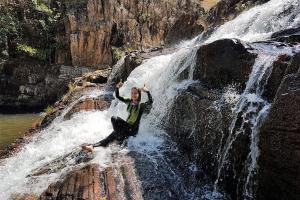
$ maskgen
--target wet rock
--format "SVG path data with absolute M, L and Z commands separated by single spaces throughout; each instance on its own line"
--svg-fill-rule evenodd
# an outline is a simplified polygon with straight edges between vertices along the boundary
M 78 103 L 71 108 L 69 112 L 65 114 L 64 119 L 70 119 L 72 115 L 76 113 L 81 111 L 98 110 L 104 110 L 108 108 L 109 108 L 112 98 L 111 98 L 104 96 L 105 97 L 94 98 L 90 98 L 79 101 Z
M 300 27 L 296 28 L 294 28 L 288 29 L 274 33 L 272 34 L 271 39 L 272 40 L 273 40 L 286 43 L 299 43 L 300 41 Z
M 285 75 L 276 94 L 276 96 L 269 113 L 268 117 L 262 126 L 260 132 L 260 139 L 259 146 L 261 150 L 259 161 L 260 170 L 259 177 L 259 186 L 258 199 L 270 199 L 274 200 L 285 199 L 295 200 L 300 198 L 300 156 L 299 152 L 300 140 L 300 82 L 299 59 L 299 55 L 298 58 L 294 58 L 291 64 L 286 71 L 291 73 Z
M 270 76 L 267 81 L 263 95 L 269 102 L 272 102 L 273 101 L 280 84 L 283 78 L 286 73 L 286 70 L 290 62 L 289 62 L 291 58 L 290 56 L 286 54 L 281 54 L 283 55 L 279 55 L 276 61 L 274 62 Z
M 111 199 L 115 199 L 114 188 L 114 181 L 111 175 L 111 169 L 107 169 L 106 171 L 101 171 L 98 165 L 89 165 L 81 169 L 76 170 L 66 175 L 66 176 L 62 181 L 55 183 L 51 184 L 46 191 L 41 194 L 40 199 L 43 200 L 47 200 L 52 199 L 50 200 L 67 199 L 87 199 L 92 200 Z
M 126 56 L 125 57 L 123 61 L 121 61 L 115 65 L 114 65 L 111 73 L 108 79 L 108 84 L 113 84 L 118 82 L 122 79 L 123 81 L 127 81 L 126 80 L 129 75 L 135 68 L 141 64 L 144 59 L 145 58 L 141 57 L 140 53 L 136 52 L 133 52 Z
M 142 189 L 140 186 L 138 177 L 135 171 L 135 162 L 130 156 L 119 154 L 113 155 L 112 161 L 109 166 L 104 169 L 95 164 L 90 164 L 80 169 L 76 169 L 62 177 L 61 181 L 51 184 L 46 191 L 41 194 L 40 199 L 45 200 L 52 199 L 50 200 L 67 199 L 69 198 L 74 199 L 78 199 L 99 200 L 106 199 L 115 200 L 119 199 L 130 200 L 128 199 L 137 200 L 143 199 Z
M 104 84 L 106 83 L 111 72 L 111 68 L 107 68 L 109 69 L 98 70 L 91 72 L 86 73 L 79 77 L 76 77 L 74 83 L 73 81 L 73 86 L 88 87 L 94 87 L 98 85 L 96 84 Z
M 210 89 L 198 83 L 189 85 L 186 90 L 181 91 L 175 99 L 171 110 L 168 114 L 168 120 L 166 123 L 166 127 L 170 135 L 178 145 L 181 150 L 187 155 L 188 155 L 191 161 L 196 163 L 200 168 L 202 172 L 212 180 L 216 177 L 218 164 L 218 153 L 219 149 L 216 147 L 221 147 L 223 142 L 225 142 L 228 135 L 228 128 L 230 124 L 231 114 L 230 106 L 220 103 L 219 107 L 216 103 L 221 97 L 221 93 L 218 91 Z
M 93 152 L 89 152 L 82 150 L 79 146 L 78 148 L 71 151 L 70 153 L 60 156 L 57 158 L 36 169 L 32 170 L 32 172 L 26 177 L 32 177 L 39 176 L 52 173 L 56 173 L 61 170 L 62 170 L 68 166 L 69 167 L 74 167 L 79 164 L 81 163 L 85 163 L 91 160 L 96 156 Z
M 244 88 L 252 69 L 252 65 L 255 63 L 256 54 L 249 51 L 253 49 L 246 44 L 238 40 L 226 39 L 222 39 L 209 44 L 204 45 L 200 47 L 197 53 L 197 58 L 195 70 L 193 75 L 193 79 L 202 81 L 207 87 L 212 88 L 220 88 L 230 84 L 234 84 L 239 85 L 240 90 Z
M 107 69 L 109 70 L 99 70 L 92 73 L 90 73 L 86 75 L 85 76 L 87 81 L 89 82 L 98 84 L 98 83 L 102 84 L 100 83 L 106 83 L 111 70 L 112 69 Z

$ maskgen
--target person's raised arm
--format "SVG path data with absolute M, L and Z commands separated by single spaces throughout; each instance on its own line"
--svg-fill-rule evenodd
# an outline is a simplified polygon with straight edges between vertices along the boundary
M 115 95 L 116 93 L 116 98 L 125 103 L 131 102 L 130 101 L 130 99 L 128 98 L 121 97 L 119 94 L 119 88 L 123 86 L 123 84 L 122 79 L 116 86 Z
M 149 90 L 144 83 L 144 86 L 141 90 L 146 93 L 147 93 L 148 99 L 149 100 L 144 103 L 147 105 L 151 105 L 153 102 L 152 95 L 151 95 Z

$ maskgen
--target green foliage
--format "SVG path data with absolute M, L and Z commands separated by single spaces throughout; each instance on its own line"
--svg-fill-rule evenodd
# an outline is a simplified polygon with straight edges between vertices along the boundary
M 124 46 L 119 48 L 114 46 L 112 46 L 112 58 L 113 56 L 114 63 L 121 59 L 124 56 L 128 53 L 132 52 L 133 50 L 134 52 L 134 48 L 133 48 L 129 46 Z
M 112 46 L 112 56 L 114 60 L 118 60 L 122 58 L 124 55 L 125 57 L 125 52 L 120 48 L 119 48 Z
M 50 14 L 54 13 L 53 12 L 53 10 L 48 7 L 42 0 L 31 0 L 31 1 L 35 7 L 36 10 L 42 12 Z
M 30 55 L 31 56 L 36 56 L 38 52 L 38 51 L 37 49 L 25 44 L 19 44 L 17 47 L 18 50 L 21 51 L 22 51 Z
M 5 4 L 0 4 L 0 59 L 8 59 L 11 57 L 27 56 L 37 58 L 40 60 L 50 62 L 53 60 L 55 51 L 58 48 L 62 48 L 66 47 L 65 43 L 57 42 L 55 38 L 58 32 L 58 28 L 63 26 L 62 14 L 63 10 L 51 8 L 42 0 L 30 0 L 26 1 L 12 1 Z

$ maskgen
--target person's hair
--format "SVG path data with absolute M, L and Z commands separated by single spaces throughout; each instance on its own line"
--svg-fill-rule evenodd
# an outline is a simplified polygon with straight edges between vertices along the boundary
M 137 90 L 139 95 L 138 100 L 139 101 L 141 101 L 141 89 L 140 89 L 136 87 L 132 87 L 131 90 Z

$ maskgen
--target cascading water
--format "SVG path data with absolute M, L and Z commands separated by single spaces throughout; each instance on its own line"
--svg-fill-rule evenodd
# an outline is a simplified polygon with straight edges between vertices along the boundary
M 224 38 L 235 38 L 250 42 L 260 41 L 268 39 L 273 33 L 286 29 L 298 27 L 300 24 L 300 4 L 299 0 L 271 0 L 264 4 L 255 7 L 243 13 L 233 20 L 226 23 L 218 28 L 206 41 L 206 44 L 216 40 Z
M 257 159 L 259 154 L 258 145 L 258 127 L 263 119 L 262 117 L 267 115 L 268 110 L 270 107 L 270 103 L 263 99 L 262 95 L 264 91 L 264 87 L 272 71 L 273 63 L 277 57 L 276 55 L 272 55 L 260 53 L 254 65 L 245 89 L 242 95 L 240 95 L 235 107 L 233 111 L 235 116 L 230 127 L 229 135 L 223 149 L 219 154 L 219 160 L 218 175 L 215 184 L 215 189 L 219 188 L 218 187 L 219 181 L 222 181 L 222 175 L 224 176 L 227 167 L 230 163 L 230 155 L 229 151 L 232 147 L 234 142 L 240 134 L 247 134 L 246 131 L 250 129 L 251 135 L 251 139 L 250 152 L 248 156 L 248 162 L 250 162 L 248 169 L 246 181 L 244 188 L 245 192 L 245 196 L 249 198 L 253 198 L 253 184 L 254 184 L 252 179 L 257 169 Z
M 141 87 L 144 83 L 149 86 L 153 95 L 154 103 L 150 113 L 142 118 L 139 133 L 136 138 L 129 138 L 128 150 L 146 156 L 156 167 L 156 174 L 168 181 L 168 191 L 164 197 L 168 199 L 215 199 L 223 197 L 186 184 L 178 172 L 164 155 L 169 152 L 176 154 L 176 147 L 169 141 L 164 133 L 160 128 L 164 115 L 168 110 L 178 90 L 183 88 L 193 82 L 191 78 L 180 82 L 177 77 L 187 68 L 191 77 L 195 63 L 195 58 L 197 47 L 204 42 L 208 43 L 221 38 L 236 38 L 251 42 L 266 39 L 274 32 L 300 25 L 299 0 L 272 0 L 265 4 L 254 7 L 216 30 L 207 41 L 201 41 L 199 37 L 178 46 L 178 51 L 172 54 L 155 57 L 146 61 L 132 72 L 120 91 L 122 95 L 128 94 L 132 86 Z M 64 121 L 62 115 L 54 120 L 51 125 L 33 137 L 32 141 L 28 144 L 18 153 L 2 162 L 0 168 L 0 177 L 3 184 L 0 185 L 0 199 L 7 200 L 11 194 L 33 192 L 38 194 L 45 190 L 49 184 L 76 167 L 72 160 L 67 160 L 62 169 L 49 174 L 45 174 L 37 177 L 28 177 L 33 171 L 56 159 L 69 153 L 83 143 L 91 143 L 99 141 L 113 131 L 109 120 L 112 114 L 126 118 L 125 105 L 113 100 L 111 107 L 106 111 L 97 111 L 81 112 L 74 115 L 70 120 Z M 258 135 L 257 127 L 266 114 L 270 104 L 260 97 L 273 62 L 277 55 L 264 56 L 259 53 L 245 91 L 239 98 L 234 112 L 247 116 L 251 124 L 251 151 L 248 157 L 249 164 L 245 187 L 246 196 L 251 197 L 253 193 L 251 187 L 257 166 L 256 161 L 259 152 L 257 146 Z M 96 148 L 96 157 L 89 163 L 97 163 L 103 166 L 110 162 L 110 156 L 114 148 Z M 228 152 L 237 132 L 232 132 L 224 148 L 219 155 L 220 160 L 219 175 L 227 158 Z M 86 98 L 90 95 L 96 96 L 102 93 L 97 92 L 81 97 Z M 75 104 L 75 102 L 66 109 L 64 113 Z M 235 127 L 235 121 L 232 121 L 232 128 Z M 191 165 L 190 170 L 195 168 Z M 159 183 L 154 180 L 153 184 Z M 215 184 L 218 185 L 219 178 Z
M 83 96 L 78 100 L 72 103 L 63 113 L 63 114 L 54 120 L 49 127 L 39 133 L 18 153 L 14 156 L 5 160 L 0 168 L 0 174 L 1 180 L 6 184 L 1 184 L 0 189 L 0 199 L 8 199 L 13 193 L 24 193 L 33 192 L 38 194 L 45 190 L 49 184 L 76 167 L 73 160 L 67 160 L 62 169 L 49 174 L 34 177 L 28 176 L 35 170 L 54 160 L 71 152 L 82 143 L 91 143 L 99 141 L 109 134 L 112 130 L 110 122 L 110 118 L 112 114 L 126 118 L 126 106 L 118 101 L 113 101 L 111 107 L 106 111 L 81 112 L 73 116 L 70 120 L 64 121 L 63 117 L 78 101 L 88 97 L 101 95 L 101 92 L 94 91 L 94 92 Z M 176 187 L 182 188 L 179 192 L 174 188 L 169 192 L 167 196 L 182 196 L 184 199 L 194 195 L 180 181 L 180 176 L 175 173 L 176 172 L 166 165 L 167 161 L 163 159 L 161 146 L 163 141 L 162 133 L 158 128 L 164 113 L 163 110 L 167 109 L 178 89 L 189 83 L 190 81 L 177 82 L 176 78 L 182 70 L 189 67 L 194 64 L 195 50 L 191 47 L 195 45 L 196 38 L 194 40 L 183 43 L 182 48 L 178 47 L 180 50 L 172 54 L 155 57 L 146 61 L 142 65 L 132 72 L 130 76 L 120 91 L 121 95 L 129 94 L 131 86 L 137 86 L 141 87 L 144 83 L 150 87 L 154 100 L 153 107 L 150 114 L 142 119 L 138 136 L 129 140 L 129 150 L 147 154 L 161 169 L 165 174 L 172 173 L 168 176 L 164 175 L 170 186 L 174 183 L 169 179 L 175 179 L 178 183 Z M 96 148 L 96 158 L 89 162 L 94 162 L 104 166 L 110 161 L 110 156 L 114 148 L 101 148 Z M 184 190 L 184 194 L 179 194 Z

